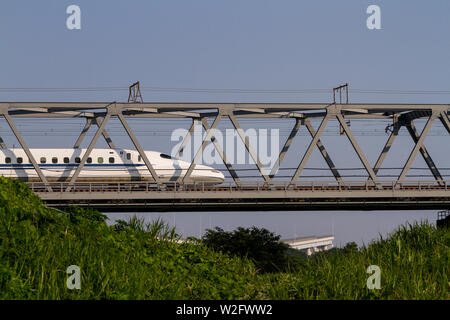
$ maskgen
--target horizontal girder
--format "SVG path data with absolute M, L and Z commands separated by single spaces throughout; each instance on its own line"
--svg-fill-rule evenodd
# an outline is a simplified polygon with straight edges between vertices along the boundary
M 176 103 L 162 102 L 140 103 L 123 103 L 115 102 L 114 104 L 117 109 L 122 111 L 124 115 L 132 117 L 193 117 L 214 116 L 218 115 L 210 110 L 217 110 L 228 113 L 232 112 L 236 116 L 267 117 L 323 117 L 323 111 L 331 104 L 315 103 Z M 7 110 L 12 117 L 58 117 L 65 118 L 103 116 L 107 113 L 105 107 L 112 104 L 109 102 L 0 102 L 0 109 Z M 436 110 L 450 114 L 450 105 L 444 104 L 335 104 L 342 109 L 342 113 L 353 118 L 389 118 L 395 114 L 410 111 L 416 111 L 412 118 L 421 118 L 429 116 L 428 112 Z M 300 113 L 303 111 L 321 111 L 314 114 Z M 421 110 L 426 113 L 420 115 Z

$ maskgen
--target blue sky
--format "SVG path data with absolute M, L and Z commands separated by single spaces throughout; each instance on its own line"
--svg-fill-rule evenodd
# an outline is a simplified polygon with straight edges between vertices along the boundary
M 448 55 L 450 40 L 447 35 L 450 28 L 450 3 L 444 0 L 422 1 L 260 1 L 135 1 L 60 1 L 3 1 L 0 5 L 0 55 L 2 67 L 0 87 L 66 87 L 125 86 L 139 79 L 145 86 L 212 88 L 276 89 L 331 88 L 347 81 L 351 88 L 380 89 L 447 90 L 450 78 Z M 327 100 L 328 96 L 268 95 L 151 94 L 147 99 L 166 100 L 272 101 Z M 19 97 L 2 93 L 1 100 L 24 98 L 111 100 L 111 95 L 123 101 L 125 94 L 102 92 L 101 94 L 48 96 L 42 94 Z M 66 25 L 66 7 L 71 4 L 79 4 L 82 14 L 82 30 L 67 30 Z M 366 9 L 369 4 L 377 4 L 381 7 L 382 30 L 368 30 L 366 26 Z M 404 96 L 367 96 L 352 96 L 353 100 L 413 100 Z M 448 96 L 413 96 L 414 101 L 445 102 Z
M 358 94 L 351 89 L 450 91 L 450 37 L 450 2 L 446 0 L 416 1 L 310 0 L 306 1 L 218 0 L 165 1 L 47 0 L 1 0 L 0 8 L 0 101 L 124 101 L 127 97 L 127 91 L 70 92 L 10 92 L 1 88 L 47 88 L 126 87 L 138 79 L 143 86 L 169 88 L 270 89 L 330 89 L 330 93 L 313 94 L 235 93 L 229 94 L 143 91 L 144 101 L 189 101 L 330 102 L 331 88 L 346 82 L 350 83 L 350 102 L 449 103 L 450 94 Z M 372 220 L 356 213 L 345 213 L 358 218 L 354 225 L 337 224 L 336 235 L 340 240 L 368 241 L 379 232 L 387 232 L 408 218 L 408 212 L 402 212 L 392 220 L 383 212 L 384 225 L 374 228 Z M 69 123 L 55 125 L 50 133 L 49 125 L 17 122 L 17 126 L 35 133 L 24 134 L 30 145 L 44 147 L 49 144 L 64 147 L 76 140 L 63 135 L 50 137 L 53 133 L 67 130 Z M 425 140 L 433 157 L 441 167 L 450 167 L 447 136 L 440 136 L 434 141 Z M 311 225 L 311 233 L 330 233 L 332 222 L 329 218 L 317 220 L 317 215 L 297 213 L 298 225 Z M 81 30 L 67 30 L 66 25 L 66 9 L 71 3 L 81 7 Z M 368 30 L 366 26 L 366 9 L 371 3 L 381 7 L 381 30 Z M 362 146 L 372 164 L 385 141 L 384 137 L 367 137 Z M 265 226 L 279 228 L 278 223 L 290 225 L 279 231 L 286 237 L 292 237 L 292 215 L 285 219 L 269 215 Z M 145 148 L 170 152 L 170 143 L 156 135 L 141 142 Z M 349 143 L 342 149 L 334 144 L 336 137 L 323 139 L 331 154 L 352 152 Z M 396 145 L 401 157 L 407 157 L 412 147 L 411 140 L 406 137 Z M 239 215 L 232 215 L 228 224 L 217 218 L 221 226 L 252 223 L 251 215 L 239 221 Z M 286 162 L 299 160 L 297 155 L 309 140 L 299 141 L 298 149 L 286 157 Z M 194 235 L 198 230 L 198 223 L 183 222 L 183 228 Z M 12 136 L 5 133 L 2 125 L 1 133 L 7 143 L 14 144 Z M 313 167 L 321 158 L 315 151 L 311 159 Z M 119 136 L 117 141 L 126 144 L 126 137 Z M 75 124 L 75 131 L 82 128 L 82 122 Z M 416 166 L 424 166 L 423 160 L 419 158 Z M 422 215 L 429 217 L 434 213 L 427 212 Z M 291 124 L 280 129 L 290 130 Z M 275 121 L 273 125 L 286 126 Z M 336 219 L 345 215 L 335 214 Z M 346 164 L 345 156 L 341 161 Z

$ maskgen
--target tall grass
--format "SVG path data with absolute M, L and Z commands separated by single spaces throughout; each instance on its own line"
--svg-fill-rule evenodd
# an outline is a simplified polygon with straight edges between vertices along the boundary
M 135 217 L 110 226 L 105 223 L 105 216 L 94 210 L 84 210 L 73 207 L 62 212 L 47 208 L 25 185 L 20 182 L 0 177 L 0 299 L 449 299 L 448 269 L 450 257 L 450 231 L 439 230 L 427 223 L 404 226 L 386 238 L 372 243 L 362 249 L 318 254 L 297 263 L 291 272 L 264 274 L 260 273 L 251 261 L 214 251 L 199 243 L 192 242 L 180 243 L 176 241 L 179 237 L 173 229 L 160 220 L 148 223 Z M 381 268 L 381 290 L 369 290 L 366 286 L 367 277 L 366 268 L 373 263 Z M 70 290 L 66 287 L 67 269 L 71 265 L 78 265 L 81 271 L 81 290 Z
M 298 272 L 270 275 L 270 282 L 274 284 L 264 292 L 275 299 L 450 299 L 449 288 L 450 242 L 450 230 L 438 230 L 427 222 L 421 222 L 402 226 L 386 238 L 371 243 L 358 250 L 345 251 L 339 250 L 317 254 L 307 259 Z M 367 289 L 367 278 L 371 275 L 365 272 L 370 265 L 376 265 L 380 267 L 381 273 L 381 289 Z

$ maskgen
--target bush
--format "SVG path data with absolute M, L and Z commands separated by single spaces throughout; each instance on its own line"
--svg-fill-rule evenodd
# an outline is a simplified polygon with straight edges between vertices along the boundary
M 288 264 L 288 260 L 286 253 L 288 245 L 280 241 L 280 237 L 269 231 L 267 229 L 254 227 L 250 228 L 244 228 L 240 227 L 232 232 L 227 232 L 217 226 L 214 230 L 208 229 L 202 239 L 204 244 L 212 249 L 228 253 L 242 257 L 249 257 L 262 272 L 275 272 L 287 269 Z

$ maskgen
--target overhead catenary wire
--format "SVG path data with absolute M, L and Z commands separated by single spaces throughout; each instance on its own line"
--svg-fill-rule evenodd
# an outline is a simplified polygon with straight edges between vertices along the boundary
M 183 93 L 210 93 L 215 94 L 219 93 L 230 94 L 237 94 L 242 93 L 247 94 L 251 93 L 260 94 L 330 94 L 330 88 L 316 88 L 294 89 L 267 89 L 235 88 L 204 88 L 180 87 L 140 86 L 142 91 L 162 92 Z M 91 87 L 0 87 L 0 92 L 12 93 L 16 92 L 23 93 L 56 93 L 63 92 L 103 92 L 128 91 L 130 87 L 118 86 L 95 86 Z M 416 90 L 394 89 L 374 89 L 352 88 L 351 91 L 352 94 L 369 94 L 392 95 L 406 95 L 410 94 L 417 95 L 450 95 L 450 90 Z

